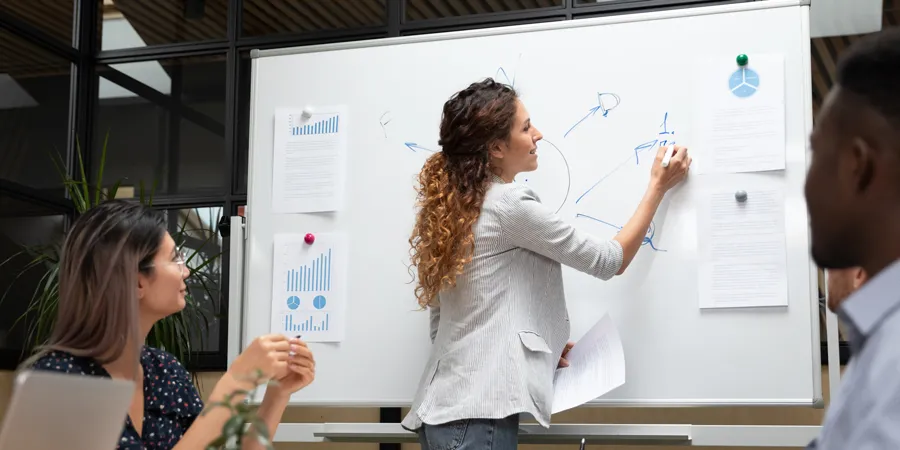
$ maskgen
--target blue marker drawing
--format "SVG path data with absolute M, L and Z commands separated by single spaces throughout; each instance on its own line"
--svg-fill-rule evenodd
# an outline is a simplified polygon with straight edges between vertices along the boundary
M 522 54 L 520 53 L 517 61 L 515 71 L 514 69 L 512 80 L 509 76 L 504 68 L 500 66 L 495 73 L 495 77 L 496 81 L 500 81 L 500 75 L 502 74 L 503 78 L 506 80 L 505 84 L 509 85 L 514 88 L 515 87 L 516 73 Z
M 657 144 L 661 147 L 665 147 L 669 145 L 674 145 L 675 143 L 674 139 L 671 140 L 667 139 L 659 139 L 666 135 L 674 135 L 675 131 L 668 131 L 667 125 L 668 113 L 667 111 L 664 116 L 664 120 L 660 126 L 664 131 L 659 132 L 657 138 L 639 145 L 634 149 L 635 153 L 635 163 L 636 165 L 640 163 L 639 158 L 639 153 L 642 151 L 649 150 L 655 147 Z
M 739 69 L 731 75 L 728 81 L 728 85 L 731 92 L 736 96 L 740 98 L 746 98 L 755 94 L 759 87 L 760 82 L 759 75 L 754 70 L 746 68 Z
M 620 102 L 620 98 L 617 94 L 611 93 L 597 93 L 597 106 L 592 107 L 587 114 L 576 123 L 564 134 L 564 138 L 578 126 L 587 119 L 595 115 L 599 111 L 601 111 L 603 117 L 607 117 L 609 112 L 617 107 Z M 615 104 L 611 105 L 604 105 L 604 96 L 610 96 L 615 100 Z
M 542 143 L 546 143 L 553 147 L 559 154 L 562 158 L 566 168 L 567 180 L 567 186 L 565 195 L 562 201 L 558 207 L 555 212 L 558 213 L 565 204 L 570 194 L 571 184 L 571 172 L 569 164 L 565 156 L 561 150 L 554 144 L 546 139 L 542 139 L 542 140 L 538 142 L 538 146 Z M 526 177 L 525 181 L 527 184 L 528 180 Z
M 655 251 L 660 251 L 664 252 L 667 250 L 663 250 L 656 247 L 652 239 L 655 237 L 655 224 L 652 220 L 650 225 L 643 240 L 641 245 L 650 245 L 651 249 Z M 621 230 L 622 227 L 606 221 L 587 215 L 578 213 L 575 217 L 580 217 L 589 219 L 602 224 Z
M 392 119 L 388 116 L 390 115 L 390 111 L 385 111 L 381 116 L 379 120 L 379 122 L 383 131 L 385 139 L 386 138 L 388 137 L 387 132 L 385 127 Z
M 653 149 L 658 145 L 662 147 L 675 144 L 675 140 L 664 139 L 660 140 L 659 136 L 674 135 L 675 131 L 669 131 L 667 127 L 668 112 L 665 112 L 663 123 L 659 126 L 664 129 L 658 135 L 656 139 L 643 143 L 634 148 L 634 155 L 635 163 L 639 165 L 639 153 Z M 603 176 L 582 194 L 577 198 L 575 204 L 579 203 L 582 199 L 602 182 L 631 161 L 632 156 L 629 156 Z
M 434 153 L 436 153 L 436 151 L 421 146 L 415 143 L 411 142 L 405 142 L 404 145 L 414 152 L 420 151 L 420 150 L 429 152 Z

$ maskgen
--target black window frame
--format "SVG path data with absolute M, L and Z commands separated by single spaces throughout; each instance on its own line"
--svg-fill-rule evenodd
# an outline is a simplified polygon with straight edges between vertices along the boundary
M 261 36 L 242 36 L 243 0 L 228 0 L 226 38 L 197 42 L 187 42 L 103 51 L 99 44 L 99 31 L 102 19 L 101 0 L 74 0 L 72 44 L 68 46 L 34 26 L 0 9 L 0 28 L 5 29 L 69 60 L 72 66 L 69 106 L 69 137 L 65 158 L 73 175 L 76 138 L 83 149 L 94 149 L 103 139 L 93 128 L 98 99 L 98 77 L 104 75 L 98 69 L 105 65 L 218 54 L 225 54 L 225 113 L 224 184 L 221 192 L 162 195 L 154 197 L 154 206 L 163 209 L 177 209 L 222 206 L 224 219 L 247 203 L 246 174 L 243 187 L 239 181 L 248 167 L 240 167 L 241 157 L 247 154 L 247 142 L 241 142 L 241 106 L 246 107 L 249 87 L 246 70 L 241 70 L 241 55 L 253 49 L 267 49 L 442 32 L 528 23 L 557 21 L 656 10 L 738 3 L 762 0 L 615 0 L 592 4 L 580 4 L 575 0 L 564 0 L 560 6 L 484 14 L 477 14 L 426 20 L 407 20 L 405 0 L 386 0 L 385 24 L 377 26 Z M 195 371 L 223 371 L 227 365 L 228 278 L 228 239 L 223 241 L 220 311 L 222 315 L 218 352 L 197 352 L 192 365 Z M 0 188 L 3 192 L 40 202 L 72 216 L 74 209 L 68 198 L 51 198 L 19 184 L 0 180 Z M 20 355 L 0 354 L 0 369 L 14 369 L 20 359 Z M 92 173 L 91 151 L 84 151 L 86 171 Z M 845 363 L 849 353 L 842 342 L 841 361 Z M 823 365 L 828 360 L 823 343 L 822 352 Z

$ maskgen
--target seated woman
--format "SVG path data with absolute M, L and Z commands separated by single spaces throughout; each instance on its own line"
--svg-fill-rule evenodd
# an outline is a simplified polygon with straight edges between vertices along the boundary
M 137 385 L 117 449 L 202 449 L 219 436 L 231 413 L 225 407 L 212 408 L 202 416 L 203 403 L 187 372 L 173 356 L 163 351 L 142 345 L 155 322 L 185 308 L 187 270 L 184 258 L 166 229 L 165 215 L 134 201 L 112 200 L 99 205 L 77 219 L 67 237 L 60 262 L 58 319 L 48 342 L 26 364 L 34 369 L 131 380 Z M 257 337 L 236 359 L 209 396 L 209 402 L 221 402 L 234 391 L 252 389 L 260 371 L 265 379 L 278 380 L 278 386 L 269 386 L 258 412 L 273 435 L 292 393 L 308 385 L 314 380 L 315 366 L 312 354 L 302 341 L 278 335 Z M 249 436 L 243 443 L 243 449 L 264 448 Z M 236 395 L 234 403 L 244 400 Z

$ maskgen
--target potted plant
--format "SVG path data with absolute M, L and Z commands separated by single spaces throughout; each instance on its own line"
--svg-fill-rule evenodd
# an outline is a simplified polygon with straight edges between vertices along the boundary
M 157 322 L 149 333 L 146 344 L 167 351 L 184 363 L 196 383 L 198 379 L 191 366 L 191 352 L 197 341 L 202 347 L 211 318 L 208 305 L 214 305 L 218 297 L 216 286 L 217 266 L 221 252 L 207 252 L 207 247 L 217 235 L 212 226 L 219 221 L 212 217 L 205 222 L 199 219 L 199 210 L 188 214 L 172 234 L 178 246 L 186 249 L 186 266 L 190 268 L 190 274 L 186 281 L 188 293 L 184 310 Z M 43 274 L 24 313 L 18 317 L 13 326 L 25 321 L 27 325 L 27 344 L 23 350 L 28 351 L 48 339 L 56 319 L 56 309 L 58 302 L 58 271 L 63 238 L 47 246 L 24 246 L 19 253 L 0 263 L 0 268 L 19 255 L 29 255 L 31 259 L 17 275 L 16 280 L 26 271 L 42 270 Z M 219 402 L 213 402 L 205 408 L 203 414 L 215 408 L 228 408 L 231 414 L 219 437 L 207 446 L 208 450 L 238 449 L 246 436 L 252 436 L 267 449 L 273 449 L 267 426 L 257 415 L 257 407 L 244 400 L 235 402 L 235 397 L 249 398 L 255 394 L 255 387 L 252 391 L 237 390 Z M 91 184 L 86 175 L 80 146 L 76 146 L 79 174 L 77 179 L 67 175 L 63 158 L 57 154 L 53 161 L 73 204 L 76 214 L 82 214 L 106 200 L 115 198 L 121 184 L 121 179 L 107 189 L 102 184 L 106 158 L 108 133 L 101 151 L 95 184 Z M 138 192 L 139 201 L 152 207 L 155 184 L 147 191 L 141 181 Z M 256 374 L 254 387 L 265 383 L 261 372 Z M 8 287 L 0 300 L 5 301 Z
M 261 384 L 274 385 L 278 383 L 274 380 L 266 381 L 261 371 L 257 371 L 252 380 L 256 387 L 250 391 L 244 390 L 237 390 L 226 396 L 220 401 L 208 404 L 202 414 L 206 414 L 214 408 L 227 408 L 231 415 L 223 427 L 221 434 L 207 446 L 205 450 L 239 450 L 243 441 L 247 436 L 255 439 L 267 450 L 273 450 L 270 433 L 266 424 L 257 414 L 257 407 L 244 400 L 235 402 L 235 397 L 252 398 Z
M 157 322 L 149 333 L 146 344 L 167 351 L 182 361 L 197 383 L 198 379 L 192 368 L 191 352 L 194 348 L 203 345 L 212 316 L 211 312 L 218 298 L 217 283 L 219 252 L 208 252 L 208 246 L 216 236 L 216 231 L 212 228 L 217 221 L 210 221 L 206 228 L 201 220 L 198 225 L 190 225 L 191 220 L 183 220 L 172 234 L 176 244 L 185 249 L 186 266 L 190 268 L 190 274 L 186 281 L 188 288 L 185 308 L 180 312 Z M 16 280 L 25 272 L 33 270 L 42 271 L 42 275 L 25 312 L 18 317 L 13 327 L 24 321 L 27 326 L 26 352 L 47 340 L 55 322 L 59 291 L 58 268 L 63 243 L 62 239 L 47 246 L 24 246 L 19 253 L 0 263 L 0 268 L 18 256 L 27 255 L 31 259 L 17 275 Z M 78 169 L 78 178 L 70 177 L 66 170 L 63 158 L 57 154 L 53 161 L 74 207 L 76 215 L 82 214 L 106 200 L 115 198 L 121 184 L 121 179 L 106 189 L 102 184 L 106 158 L 108 138 L 107 133 L 98 163 L 96 182 L 92 184 L 86 175 L 80 146 L 76 146 Z M 155 185 L 147 191 L 141 181 L 139 189 L 139 201 L 152 207 Z M 5 301 L 10 287 L 6 289 L 0 301 Z

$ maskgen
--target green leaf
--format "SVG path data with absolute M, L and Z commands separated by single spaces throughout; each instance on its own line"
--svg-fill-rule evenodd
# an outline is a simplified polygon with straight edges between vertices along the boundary
M 119 189 L 121 184 L 121 180 L 115 182 L 113 186 L 111 187 L 106 195 L 106 199 L 115 199 L 117 195 L 118 189 Z
M 76 151 L 78 159 L 79 168 L 81 179 L 80 181 L 82 185 L 83 190 L 83 194 L 82 198 L 86 201 L 87 206 L 90 207 L 90 198 L 89 189 L 88 185 L 89 181 L 85 173 L 84 165 L 80 143 L 76 142 Z
M 255 417 L 253 421 L 253 425 L 256 436 L 257 441 L 262 445 L 268 450 L 273 449 L 268 428 L 265 422 L 259 417 Z
M 213 441 L 208 445 L 207 449 L 216 450 L 220 449 L 223 446 L 227 443 L 227 437 L 223 435 L 219 437 Z
M 223 426 L 222 436 L 225 437 L 239 436 L 243 435 L 243 431 L 244 419 L 241 415 L 234 415 L 228 419 Z
M 270 434 L 267 425 L 263 419 L 256 417 L 253 422 L 254 427 L 257 434 L 267 440 L 270 438 Z
M 102 182 L 105 166 L 109 136 L 109 131 L 107 131 L 102 148 L 98 171 L 96 184 L 95 199 L 95 205 L 99 205 L 101 200 Z

